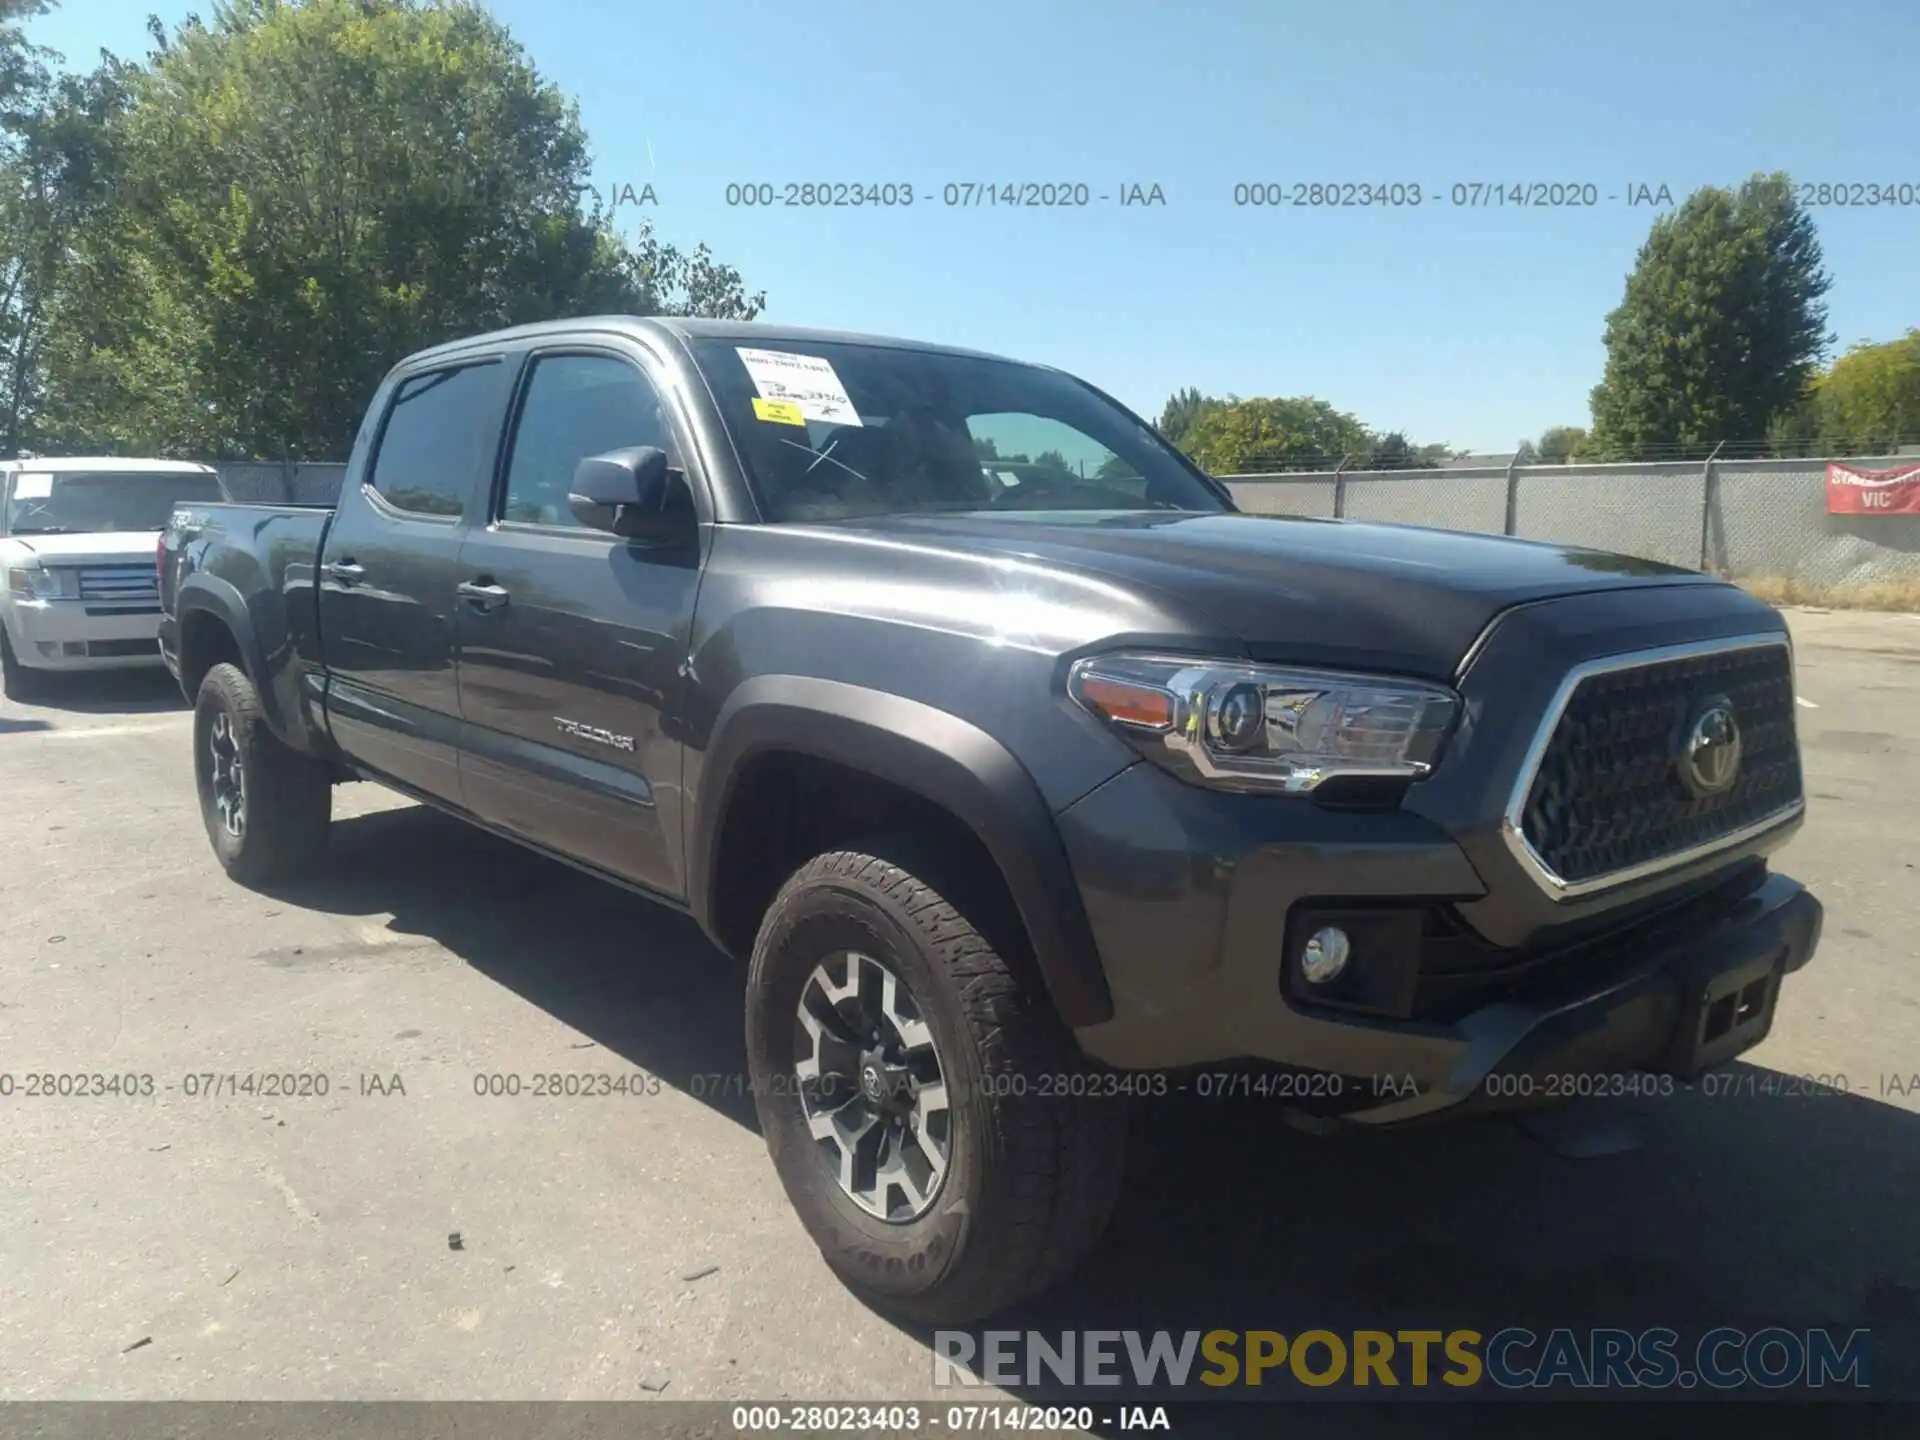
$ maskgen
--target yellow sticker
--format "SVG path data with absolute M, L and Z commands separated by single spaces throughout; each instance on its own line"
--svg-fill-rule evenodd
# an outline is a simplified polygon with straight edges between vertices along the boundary
M 791 401 L 775 400 L 753 397 L 753 411 L 759 419 L 769 422 L 801 426 L 806 423 L 799 405 Z

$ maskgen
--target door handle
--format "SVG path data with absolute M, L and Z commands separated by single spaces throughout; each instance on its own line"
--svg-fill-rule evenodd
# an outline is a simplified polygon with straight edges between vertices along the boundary
M 323 567 L 327 576 L 344 586 L 353 585 L 365 576 L 365 568 L 351 560 L 329 562 Z
M 504 606 L 509 602 L 510 592 L 497 584 L 468 581 L 459 583 L 456 588 L 458 594 L 476 608 L 484 611 L 493 610 Z

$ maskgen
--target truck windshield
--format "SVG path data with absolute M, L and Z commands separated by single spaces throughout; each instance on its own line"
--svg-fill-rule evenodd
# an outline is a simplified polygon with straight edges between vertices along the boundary
M 902 512 L 1024 510 L 1159 510 L 1219 512 L 1230 508 L 1148 427 L 1069 375 L 1031 365 L 893 346 L 769 339 L 750 344 L 704 337 L 691 342 L 744 462 L 763 515 L 773 521 L 810 521 Z
M 7 533 L 15 535 L 158 531 L 164 529 L 174 505 L 184 502 L 220 502 L 224 497 L 216 475 L 198 472 L 69 472 L 51 473 L 27 471 L 14 475 L 7 502 Z

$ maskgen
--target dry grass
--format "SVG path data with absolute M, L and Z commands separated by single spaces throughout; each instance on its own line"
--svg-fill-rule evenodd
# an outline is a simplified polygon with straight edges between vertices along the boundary
M 1777 606 L 1814 606 L 1838 609 L 1856 609 L 1882 611 L 1920 612 L 1920 578 L 1871 582 L 1842 586 L 1823 586 L 1783 576 L 1732 577 L 1734 582 L 1759 598 Z

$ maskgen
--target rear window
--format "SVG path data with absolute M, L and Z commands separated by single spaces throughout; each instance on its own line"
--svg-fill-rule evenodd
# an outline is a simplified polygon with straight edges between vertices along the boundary
M 413 375 L 399 385 L 387 415 L 369 479 L 372 488 L 393 507 L 419 515 L 450 517 L 460 515 L 489 464 L 503 418 L 507 367 L 494 361 Z
M 15 536 L 92 533 L 159 531 L 164 529 L 175 504 L 217 502 L 224 498 L 217 476 L 204 472 L 20 471 L 11 478 L 6 505 L 7 533 Z

